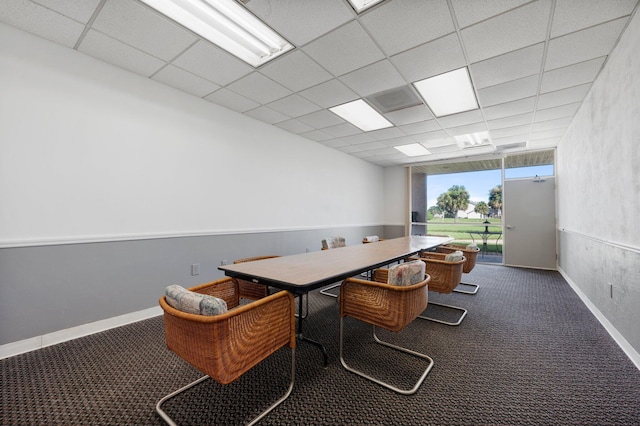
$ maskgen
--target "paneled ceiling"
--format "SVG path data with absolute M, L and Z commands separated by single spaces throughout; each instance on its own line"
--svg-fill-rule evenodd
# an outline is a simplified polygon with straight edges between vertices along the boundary
M 452 159 L 499 156 L 507 152 L 539 151 L 555 147 L 565 132 L 637 8 L 637 0 L 386 0 L 358 15 L 346 0 L 242 0 L 245 7 L 296 46 L 293 50 L 256 69 L 135 0 L 1 0 L 0 21 L 91 56 L 324 145 L 382 166 L 405 165 Z M 417 95 L 412 82 L 463 67 L 468 66 L 480 109 L 436 119 L 424 103 L 396 110 L 392 102 L 404 93 Z M 327 110 L 331 107 L 360 98 L 367 98 L 395 126 L 365 133 Z M 488 130 L 493 144 L 487 147 L 460 149 L 453 136 Z M 409 158 L 392 147 L 418 142 L 425 146 L 432 154 Z

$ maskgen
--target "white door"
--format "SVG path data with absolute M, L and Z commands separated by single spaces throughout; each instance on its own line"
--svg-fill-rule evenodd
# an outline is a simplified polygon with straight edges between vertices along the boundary
M 525 179 L 505 179 L 503 189 L 503 210 L 504 238 L 503 259 L 505 265 L 547 269 L 556 269 L 556 228 L 555 205 L 555 180 L 552 176 L 535 180 L 531 178 Z

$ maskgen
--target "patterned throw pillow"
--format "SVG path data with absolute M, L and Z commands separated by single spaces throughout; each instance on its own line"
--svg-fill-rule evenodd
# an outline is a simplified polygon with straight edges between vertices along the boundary
M 224 300 L 213 296 L 196 293 L 186 289 L 179 285 L 174 284 L 166 288 L 165 292 L 167 303 L 174 308 L 184 312 L 201 315 L 210 316 L 221 314 L 227 312 L 227 305 Z
M 459 261 L 463 259 L 463 255 L 462 251 L 457 251 L 450 253 L 445 256 L 444 260 L 448 262 L 455 262 Z
M 477 250 L 478 248 L 477 244 L 473 243 L 471 243 L 466 246 L 467 251 L 468 250 Z
M 322 240 L 322 248 L 326 250 L 327 249 L 331 249 L 341 247 L 345 247 L 346 245 L 346 241 L 344 237 L 334 237 L 330 238 L 327 238 Z
M 409 286 L 424 281 L 425 277 L 425 263 L 421 260 L 416 260 L 407 262 L 396 265 L 390 267 L 388 273 L 388 278 L 387 283 L 392 285 L 403 286 Z

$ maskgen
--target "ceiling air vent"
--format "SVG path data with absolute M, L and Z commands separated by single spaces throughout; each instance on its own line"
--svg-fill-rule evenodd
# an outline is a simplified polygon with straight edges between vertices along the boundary
M 527 144 L 526 142 L 521 142 L 517 143 L 507 144 L 497 146 L 496 149 L 497 151 L 504 152 L 509 151 L 518 150 L 522 148 L 526 148 Z
M 422 104 L 421 100 L 409 86 L 404 86 L 376 93 L 366 97 L 367 101 L 378 110 L 382 114 L 403 109 Z

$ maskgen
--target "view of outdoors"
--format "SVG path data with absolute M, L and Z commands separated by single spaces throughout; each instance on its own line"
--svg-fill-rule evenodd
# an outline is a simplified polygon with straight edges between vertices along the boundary
M 501 169 L 459 173 L 430 175 L 426 177 L 427 211 L 425 215 L 429 234 L 443 234 L 452 236 L 456 243 L 465 244 L 474 242 L 486 250 L 487 254 L 500 254 L 502 250 L 502 198 Z M 505 169 L 505 179 L 553 175 L 553 165 L 510 168 Z M 487 243 L 486 247 L 482 246 L 483 242 Z

